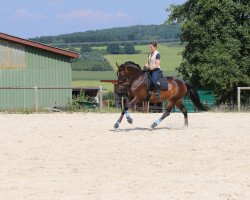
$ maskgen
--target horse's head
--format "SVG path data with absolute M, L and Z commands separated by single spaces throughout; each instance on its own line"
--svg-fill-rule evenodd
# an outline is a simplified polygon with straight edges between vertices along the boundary
M 119 66 L 116 62 L 116 64 L 118 68 L 117 72 L 118 82 L 118 86 L 117 91 L 118 95 L 120 94 L 124 94 L 125 90 L 126 90 L 126 86 L 129 87 L 142 73 L 141 67 L 133 62 L 129 61 L 128 61 L 123 64 L 122 64 Z
M 125 87 L 127 79 L 125 68 L 125 64 L 121 64 L 120 66 L 116 63 L 117 68 L 118 68 L 117 72 L 118 82 L 118 86 L 116 90 L 116 93 L 120 96 L 122 96 L 126 91 L 125 92 L 126 86 Z
M 137 64 L 133 63 L 135 62 L 128 61 L 126 62 L 125 63 L 120 65 L 120 66 L 116 63 L 118 69 L 117 71 L 118 81 L 120 81 L 124 83 L 125 82 L 128 80 L 134 79 L 139 77 L 142 73 L 141 67 Z

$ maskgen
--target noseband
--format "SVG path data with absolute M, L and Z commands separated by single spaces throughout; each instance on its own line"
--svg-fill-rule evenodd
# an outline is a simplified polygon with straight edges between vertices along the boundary
M 122 76 L 124 77 L 123 80 L 119 80 L 121 79 L 120 73 L 119 75 L 119 72 L 117 72 L 118 82 L 118 88 L 119 90 L 119 85 L 122 86 L 122 92 L 119 92 L 118 95 L 122 97 L 122 96 L 125 97 L 127 96 L 127 87 L 128 83 L 126 82 L 130 79 L 126 76 Z

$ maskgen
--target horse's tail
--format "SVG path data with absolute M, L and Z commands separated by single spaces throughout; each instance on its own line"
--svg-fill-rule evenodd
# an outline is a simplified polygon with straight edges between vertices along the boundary
M 185 81 L 187 88 L 187 94 L 189 94 L 191 100 L 198 110 L 204 111 L 208 111 L 209 109 L 209 107 L 203 104 L 202 103 L 200 100 L 199 94 L 197 92 L 192 86 L 190 83 L 186 82 Z

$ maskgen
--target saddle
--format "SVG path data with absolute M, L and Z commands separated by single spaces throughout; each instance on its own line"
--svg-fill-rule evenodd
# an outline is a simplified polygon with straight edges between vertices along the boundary
M 155 89 L 154 88 L 152 78 L 150 74 L 148 73 L 150 72 L 145 72 L 146 79 L 145 77 L 145 79 L 147 91 L 147 100 L 149 99 L 152 93 L 151 94 L 151 90 Z M 161 91 L 162 90 L 168 90 L 168 86 L 167 77 L 163 76 L 162 71 L 160 71 L 159 78 L 157 83 L 159 86 Z
M 161 90 L 168 90 L 168 86 L 167 77 L 163 76 L 162 70 L 161 72 L 160 70 L 159 80 L 158 80 L 160 87 Z

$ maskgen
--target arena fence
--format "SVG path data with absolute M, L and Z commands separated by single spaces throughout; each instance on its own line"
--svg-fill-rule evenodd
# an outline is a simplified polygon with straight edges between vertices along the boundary
M 68 89 L 75 90 L 82 90 L 86 91 L 90 89 L 94 89 L 98 90 L 97 94 L 98 100 L 98 104 L 100 109 L 102 109 L 103 105 L 102 104 L 102 93 L 103 91 L 102 86 L 92 87 L 44 87 L 32 86 L 28 87 L 24 86 L 20 86 L 16 87 L 0 87 L 0 90 L 34 90 L 34 99 L 35 105 L 34 109 L 37 113 L 39 109 L 39 90 L 62 90 Z

